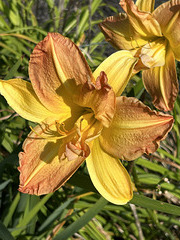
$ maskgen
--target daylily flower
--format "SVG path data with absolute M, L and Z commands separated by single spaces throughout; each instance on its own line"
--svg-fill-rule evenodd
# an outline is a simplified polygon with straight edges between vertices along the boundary
M 144 153 L 148 154 L 156 150 L 160 141 L 165 137 L 172 126 L 173 120 L 172 116 L 159 113 L 151 110 L 135 98 L 117 97 L 115 96 L 123 91 L 137 61 L 128 51 L 119 51 L 108 58 L 92 73 L 84 57 L 77 46 L 69 39 L 57 33 L 49 33 L 47 37 L 36 46 L 30 58 L 29 71 L 31 83 L 20 79 L 13 79 L 6 81 L 0 81 L 0 92 L 7 100 L 10 106 L 23 117 L 38 124 L 28 136 L 23 145 L 23 152 L 19 153 L 20 167 L 20 183 L 19 192 L 39 195 L 53 192 L 63 185 L 86 159 L 87 167 L 93 183 L 102 196 L 111 202 L 117 204 L 124 204 L 132 198 L 132 182 L 126 170 L 118 158 L 129 160 L 135 159 Z
M 126 13 L 121 13 L 117 16 L 109 17 L 99 25 L 106 38 L 112 45 L 118 49 L 124 49 L 129 50 L 133 53 L 135 57 L 139 57 L 139 60 L 135 67 L 135 71 L 144 70 L 142 76 L 145 87 L 153 99 L 153 102 L 156 107 L 162 110 L 167 111 L 172 110 L 178 93 L 178 83 L 176 74 L 175 59 L 180 60 L 180 0 L 172 0 L 162 4 L 153 11 L 154 7 L 154 0 L 137 0 L 136 6 L 132 0 L 121 0 L 120 5 Z

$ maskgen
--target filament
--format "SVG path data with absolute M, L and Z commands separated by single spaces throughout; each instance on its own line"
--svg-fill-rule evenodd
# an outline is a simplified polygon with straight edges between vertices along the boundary
M 136 39 L 134 39 L 135 43 L 136 41 L 137 47 L 134 48 L 140 48 L 140 45 L 139 47 L 138 43 Z
M 134 39 L 131 37 L 130 37 L 132 49 L 134 49 L 132 40 Z
M 50 131 L 49 126 L 48 124 L 45 125 L 45 129 L 42 128 L 42 133 L 40 134 L 36 131 L 30 126 L 30 128 L 36 135 L 42 139 L 55 140 L 62 139 L 78 131 L 76 130 L 78 129 L 74 128 L 73 129 L 69 131 L 65 128 L 65 124 L 64 123 L 60 123 L 57 121 L 55 121 L 55 124 L 57 131 L 60 135 L 61 136 L 53 136 L 53 130 L 52 133 L 50 133 L 51 129 Z M 46 135 L 44 136 L 43 137 L 43 132 Z M 49 129 L 49 133 L 48 131 Z
M 35 133 L 36 135 L 42 139 L 46 139 L 53 140 L 61 139 L 65 137 L 67 136 L 57 136 L 57 137 L 55 136 L 51 137 L 47 136 L 42 136 L 42 134 L 40 134 L 37 132 L 30 126 L 31 131 Z M 43 132 L 44 133 L 45 133 L 44 129 Z
M 64 123 L 60 123 L 57 121 L 55 121 L 55 123 L 58 133 L 62 135 L 67 135 L 67 132 L 69 131 L 64 131 L 64 128 L 62 132 L 61 127 L 62 126 L 66 125 Z
M 96 121 L 95 117 L 93 120 L 92 122 L 91 120 L 91 123 L 87 125 L 83 130 L 82 127 L 82 123 L 84 119 L 83 117 L 80 121 L 80 132 L 84 132 L 91 128 L 94 124 Z
M 80 132 L 82 132 L 82 123 L 84 119 L 85 118 L 81 118 L 80 121 Z

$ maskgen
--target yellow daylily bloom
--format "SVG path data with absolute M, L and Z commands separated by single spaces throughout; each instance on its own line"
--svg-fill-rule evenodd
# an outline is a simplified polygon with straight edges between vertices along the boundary
M 179 61 L 180 59 L 180 0 L 172 0 L 162 4 L 154 10 L 154 0 L 136 0 L 136 6 L 132 0 L 121 0 L 120 5 L 126 13 L 121 13 L 117 16 L 108 17 L 99 25 L 106 38 L 112 45 L 118 49 L 125 49 L 131 51 L 139 60 L 135 66 L 135 71 L 143 70 L 142 76 L 145 87 L 153 99 L 154 105 L 159 109 L 166 111 L 172 110 L 177 96 L 179 87 L 177 77 L 175 63 L 175 59 Z
M 13 79 L 5 81 L 0 80 L 0 92 L 6 99 L 11 107 L 23 117 L 39 124 L 29 134 L 23 145 L 23 151 L 19 155 L 20 164 L 19 168 L 20 174 L 20 183 L 19 192 L 40 195 L 55 191 L 64 184 L 86 159 L 88 171 L 94 185 L 102 196 L 111 202 L 117 204 L 125 204 L 133 197 L 133 186 L 129 175 L 119 159 L 132 160 L 145 153 L 149 154 L 157 149 L 160 141 L 165 137 L 172 127 L 173 121 L 172 116 L 152 111 L 135 98 L 115 97 L 123 91 L 137 61 L 129 51 L 120 51 L 113 54 L 108 58 L 92 73 L 84 57 L 77 46 L 69 39 L 57 33 L 49 33 L 47 37 L 36 46 L 31 55 L 29 65 L 30 82 L 19 79 Z

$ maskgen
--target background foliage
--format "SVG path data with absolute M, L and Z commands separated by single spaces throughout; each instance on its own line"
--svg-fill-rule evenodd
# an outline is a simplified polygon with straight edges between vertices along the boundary
M 30 130 L 29 126 L 34 124 L 23 119 L 9 107 L 4 99 L 0 96 L 0 223 L 0 239 L 4 240 L 19 239 L 31 239 L 35 240 L 52 239 L 96 239 L 100 240 L 111 239 L 148 239 L 179 239 L 180 233 L 180 183 L 180 97 L 179 93 L 172 114 L 175 120 L 173 129 L 156 153 L 139 158 L 130 163 L 124 162 L 138 190 L 131 202 L 123 206 L 117 206 L 109 203 L 97 194 L 89 178 L 84 164 L 75 175 L 60 189 L 53 194 L 40 197 L 18 193 L 19 173 L 17 169 L 18 163 L 18 154 L 22 147 L 22 143 Z M 120 9 L 117 1 L 89 0 L 78 1 L 72 0 L 61 0 L 57 1 L 49 0 L 0 0 L 0 79 L 7 79 L 17 77 L 28 79 L 28 63 L 30 55 L 35 45 L 46 36 L 48 32 L 58 32 L 70 38 L 79 46 L 93 70 L 108 56 L 115 50 L 104 41 L 104 37 L 100 32 L 97 25 L 104 18 L 110 15 L 115 15 Z M 143 101 L 153 109 L 150 99 L 143 86 L 140 74 L 133 77 L 128 85 L 124 94 L 128 96 L 134 96 Z M 177 72 L 180 77 L 180 64 L 177 63 Z

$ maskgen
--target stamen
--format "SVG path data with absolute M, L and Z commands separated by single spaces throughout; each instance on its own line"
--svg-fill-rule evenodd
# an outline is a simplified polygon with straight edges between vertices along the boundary
M 84 119 L 82 118 L 81 122 L 80 123 L 80 131 L 83 132 L 87 131 L 88 129 L 92 128 L 92 127 L 96 121 L 95 117 L 92 122 L 89 124 L 83 129 L 82 128 L 82 124 L 81 124 Z
M 137 48 L 141 48 L 140 47 L 138 44 L 138 43 L 136 39 L 134 39 L 137 45 L 136 49 Z
M 152 47 L 150 43 L 152 41 L 148 41 L 148 43 L 150 47 L 151 49 Z
M 31 131 L 33 131 L 37 136 L 42 137 L 42 134 L 37 133 L 32 127 L 31 125 L 30 127 Z
M 65 123 L 63 123 L 65 122 L 61 123 L 62 129 L 63 127 L 64 132 L 68 133 L 68 131 L 65 127 Z
M 141 48 L 140 47 L 138 44 L 137 40 L 135 38 L 134 40 L 132 36 L 130 37 L 131 43 L 131 45 L 133 49 Z M 135 41 L 137 46 L 134 47 L 133 44 L 133 40 Z
M 80 121 L 80 125 L 79 129 L 80 127 L 80 133 L 82 130 L 82 123 L 84 119 L 85 118 L 81 118 Z
M 55 123 L 58 133 L 64 136 L 68 135 L 67 134 L 67 132 L 66 131 L 62 131 L 61 128 L 62 125 L 63 127 L 64 123 L 61 123 L 61 124 L 57 121 L 55 121 Z M 63 130 L 64 130 L 64 129 L 63 128 Z
M 85 129 L 82 129 L 82 122 L 84 119 L 85 118 L 81 118 L 80 121 L 80 125 L 79 129 L 78 127 L 75 123 L 75 125 L 69 132 L 65 127 L 65 123 L 60 123 L 56 119 L 55 124 L 57 131 L 52 131 L 54 130 L 49 129 L 49 125 L 47 124 L 45 124 L 45 128 L 41 127 L 42 131 L 42 133 L 41 134 L 37 132 L 30 126 L 31 131 L 33 132 L 41 139 L 55 140 L 62 139 L 72 134 L 77 133 L 80 137 L 81 135 L 81 131 L 83 131 L 89 128 L 90 126 L 85 127 Z M 55 136 L 54 133 L 57 133 L 61 135 L 62 136 Z M 30 136 L 29 138 L 31 138 Z
M 132 49 L 134 49 L 132 41 L 133 39 L 134 38 L 130 37 Z
M 64 123 L 59 123 L 59 121 L 55 121 L 56 126 L 58 133 L 64 136 L 65 137 L 77 131 L 76 127 L 73 127 L 69 132 L 65 127 L 65 123 L 63 122 Z M 61 129 L 62 127 L 62 131 Z
M 31 131 L 33 132 L 42 139 L 55 140 L 61 139 L 67 136 L 62 136 L 54 137 L 56 136 L 51 137 L 47 136 L 41 136 L 43 135 L 38 133 L 30 126 Z M 44 131 L 43 129 L 43 133 L 46 133 Z

